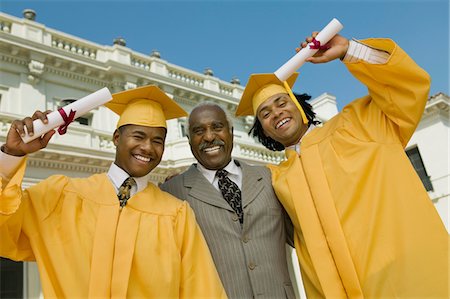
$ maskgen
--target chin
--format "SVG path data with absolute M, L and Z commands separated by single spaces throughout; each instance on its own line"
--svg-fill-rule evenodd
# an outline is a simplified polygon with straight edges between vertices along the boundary
M 150 173 L 153 169 L 152 167 L 152 169 L 144 170 L 134 171 L 133 174 L 130 174 L 131 176 L 136 177 L 141 177 L 146 175 Z

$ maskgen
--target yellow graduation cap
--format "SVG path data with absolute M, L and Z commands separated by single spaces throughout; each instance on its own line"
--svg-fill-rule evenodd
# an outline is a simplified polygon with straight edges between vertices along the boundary
M 291 89 L 295 82 L 298 76 L 298 72 L 293 74 L 285 81 L 280 81 L 275 74 L 271 73 L 269 74 L 252 74 L 249 79 L 236 111 L 236 116 L 255 115 L 259 106 L 270 97 L 279 93 L 288 93 L 291 99 L 300 111 L 304 124 L 308 124 L 308 120 L 302 108 L 293 94 Z
M 156 86 L 152 85 L 145 86 L 120 92 L 113 94 L 113 99 L 104 105 L 120 116 L 120 118 L 117 124 L 117 128 L 129 124 L 153 127 L 162 127 L 167 128 L 165 120 L 186 116 L 187 114 L 176 102 L 169 97 L 160 89 Z

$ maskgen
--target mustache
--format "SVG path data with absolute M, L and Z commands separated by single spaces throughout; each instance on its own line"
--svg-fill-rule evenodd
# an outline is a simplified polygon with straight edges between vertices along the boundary
M 211 142 L 203 142 L 199 145 L 199 149 L 202 150 L 203 150 L 208 147 L 217 146 L 223 146 L 226 144 L 223 141 L 219 140 L 215 140 Z

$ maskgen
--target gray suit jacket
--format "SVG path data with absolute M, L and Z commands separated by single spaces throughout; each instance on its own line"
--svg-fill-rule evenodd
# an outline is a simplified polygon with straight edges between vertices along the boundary
M 187 200 L 193 209 L 209 247 L 222 282 L 229 298 L 295 298 L 288 271 L 285 246 L 287 240 L 286 225 L 291 226 L 290 221 L 286 224 L 287 215 L 276 197 L 272 188 L 270 171 L 265 167 L 248 165 L 239 161 L 243 173 L 242 192 L 242 201 L 244 213 L 244 221 L 242 230 L 235 212 L 223 198 L 220 192 L 214 188 L 198 170 L 194 163 L 186 172 L 171 179 L 162 185 L 162 189 L 183 200 Z

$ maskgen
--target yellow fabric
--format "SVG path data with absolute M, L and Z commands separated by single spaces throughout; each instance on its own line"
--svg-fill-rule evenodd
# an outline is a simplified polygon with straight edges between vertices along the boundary
M 120 116 L 119 120 L 117 124 L 117 129 L 121 126 L 130 124 L 153 127 L 162 127 L 166 128 L 166 120 L 186 116 L 188 115 L 181 107 L 161 90 L 157 86 L 149 85 L 113 94 L 113 99 L 104 105 Z
M 270 97 L 278 93 L 288 93 L 284 87 L 284 83 L 279 80 L 273 73 L 269 74 L 252 74 L 249 79 L 242 96 L 236 111 L 236 116 L 255 115 L 258 107 L 262 103 Z M 297 79 L 298 73 L 294 73 L 286 80 L 287 84 L 292 87 Z
M 448 257 L 449 236 L 428 195 L 405 153 L 404 148 L 419 122 L 427 100 L 430 83 L 429 76 L 420 68 L 391 40 L 381 39 L 371 39 L 362 41 L 370 46 L 391 52 L 389 60 L 385 65 L 373 65 L 363 62 L 346 65 L 353 75 L 368 87 L 369 95 L 354 101 L 345 107 L 342 112 L 321 127 L 315 129 L 303 138 L 300 155 L 290 149 L 286 153 L 288 159 L 277 166 L 270 166 L 275 191 L 293 222 L 296 231 L 295 242 L 307 296 L 313 298 L 449 298 L 448 287 L 449 278 Z
M 86 179 L 72 179 L 62 176 L 54 176 L 22 192 L 21 183 L 25 167 L 24 162 L 9 183 L 0 192 L 0 255 L 14 260 L 37 261 L 44 294 L 46 298 L 95 298 L 103 297 L 156 298 L 227 298 L 205 241 L 189 205 L 160 190 L 153 184 L 130 198 L 126 206 L 121 211 L 115 191 L 106 174 L 95 175 Z
M 256 114 L 258 107 L 265 101 L 272 96 L 276 94 L 283 94 L 287 93 L 286 89 L 282 86 L 277 84 L 267 84 L 259 89 L 259 90 L 254 93 L 252 104 L 254 113 Z
M 291 89 L 286 81 L 283 81 L 283 83 L 284 87 L 290 98 L 295 105 L 299 111 L 301 115 L 303 123 L 306 125 L 308 124 L 308 120 L 304 111 L 297 99 L 295 97 Z

